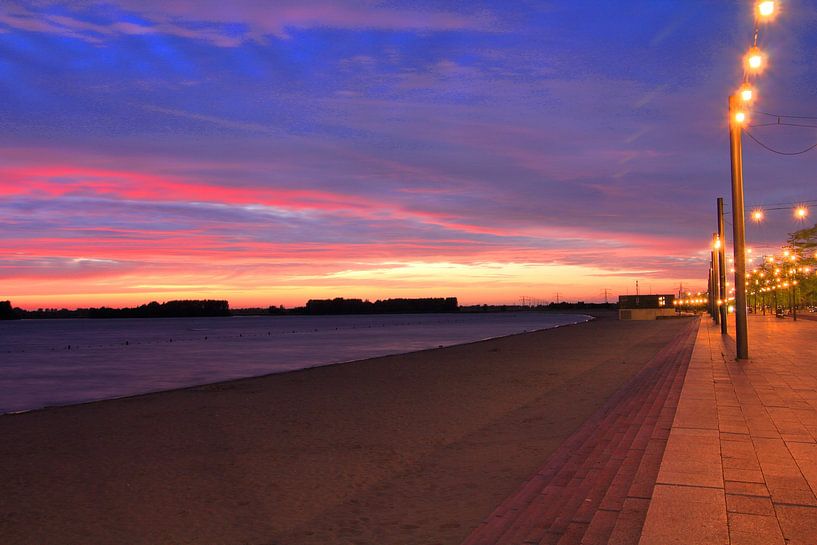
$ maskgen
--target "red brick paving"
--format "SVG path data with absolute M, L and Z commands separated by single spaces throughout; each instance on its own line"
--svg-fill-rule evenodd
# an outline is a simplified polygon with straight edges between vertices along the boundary
M 696 544 L 763 545 L 817 544 L 817 367 L 817 323 L 754 316 L 749 321 L 750 361 L 734 361 L 734 344 L 731 338 L 722 338 L 718 329 L 707 322 L 702 322 L 679 402 L 678 409 L 639 544 L 644 545 Z
M 676 339 L 658 353 L 625 387 L 620 390 L 551 457 L 542 469 L 502 504 L 467 539 L 463 545 L 512 545 L 533 544 L 556 545 L 601 545 L 605 544 L 634 545 L 640 534 L 671 427 L 697 330 L 697 320 L 691 320 Z
M 546 466 L 477 528 L 463 545 L 524 545 L 528 544 L 589 545 L 817 545 L 817 322 L 782 320 L 771 317 L 751 316 L 749 321 L 750 361 L 734 361 L 734 339 L 721 337 L 719 329 L 704 320 L 672 343 L 553 455 Z M 690 339 L 696 337 L 692 351 Z

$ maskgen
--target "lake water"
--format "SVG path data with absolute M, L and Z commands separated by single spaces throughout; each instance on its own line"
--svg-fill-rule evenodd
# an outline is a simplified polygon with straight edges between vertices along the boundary
M 457 344 L 587 321 L 590 316 L 528 312 L 524 313 L 342 316 L 262 316 L 211 318 L 22 320 L 0 322 L 0 413 L 112 398 L 279 372 Z

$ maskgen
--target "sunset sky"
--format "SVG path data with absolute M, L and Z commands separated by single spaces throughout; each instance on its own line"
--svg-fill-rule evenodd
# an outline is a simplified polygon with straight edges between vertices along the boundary
M 227 298 L 233 306 L 301 305 L 309 298 L 457 296 L 461 303 L 514 303 L 522 296 L 600 301 L 606 287 L 614 294 L 634 292 L 636 279 L 644 291 L 671 292 L 680 284 L 705 289 L 709 237 L 715 227 L 715 197 L 730 197 L 726 98 L 742 79 L 741 56 L 752 40 L 752 1 L 525 1 L 133 0 L 91 1 L 5 0 L 0 8 L 0 297 L 22 307 L 120 305 L 181 298 Z M 817 4 L 810 0 L 788 0 L 775 24 L 761 33 L 761 45 L 769 52 L 770 68 L 759 81 L 759 111 L 817 116 Z M 774 156 L 744 137 L 747 206 L 817 200 L 817 151 L 797 157 Z M 770 212 L 767 224 L 748 227 L 749 245 L 763 251 L 800 227 L 786 211 Z M 749 130 L 767 143 L 789 152 L 817 142 L 814 128 L 766 127 Z

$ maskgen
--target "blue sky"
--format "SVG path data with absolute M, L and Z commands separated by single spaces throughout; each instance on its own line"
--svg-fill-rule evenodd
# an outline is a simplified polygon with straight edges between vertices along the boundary
M 193 296 L 223 296 L 238 304 L 298 304 L 311 297 L 456 295 L 466 302 L 513 302 L 522 294 L 547 299 L 556 291 L 574 298 L 598 300 L 605 287 L 623 293 L 637 280 L 666 292 L 681 283 L 703 285 L 716 196 L 730 197 L 725 103 L 742 78 L 741 57 L 752 38 L 752 2 L 676 1 L 571 2 L 187 1 L 44 2 L 6 2 L 0 9 L 0 296 L 23 305 L 120 303 Z M 760 45 L 769 52 L 770 67 L 757 82 L 761 112 L 817 115 L 817 37 L 809 31 L 817 20 L 817 6 L 794 1 L 782 3 L 780 17 L 761 31 Z M 772 155 L 745 139 L 747 205 L 817 200 L 812 178 L 817 152 L 794 158 Z M 773 247 L 799 226 L 784 212 L 769 213 L 769 222 L 749 228 L 750 245 Z M 817 142 L 815 129 L 768 127 L 749 130 L 770 144 L 789 151 Z

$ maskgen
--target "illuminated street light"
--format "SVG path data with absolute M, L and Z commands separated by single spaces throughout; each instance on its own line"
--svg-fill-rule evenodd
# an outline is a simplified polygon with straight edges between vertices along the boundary
M 741 99 L 744 103 L 749 103 L 754 99 L 755 95 L 754 89 L 748 84 L 744 84 L 739 90 L 739 95 Z
M 794 213 L 795 216 L 797 220 L 802 220 L 806 218 L 808 214 L 808 209 L 804 206 L 799 206 L 795 208 Z
M 753 210 L 751 214 L 751 217 L 754 222 L 759 223 L 763 221 L 765 217 L 765 214 L 763 210 L 758 208 L 758 209 Z
M 743 127 L 748 117 L 739 104 L 745 104 L 754 97 L 754 93 L 740 92 L 728 98 L 731 175 L 733 234 L 733 248 L 736 258 L 734 278 L 736 290 L 733 288 L 735 302 L 731 309 L 735 310 L 735 343 L 737 360 L 748 360 L 747 320 L 746 273 L 744 188 L 743 171 L 742 136 Z M 748 51 L 744 59 L 747 74 L 758 74 L 765 68 L 766 62 L 765 55 L 757 46 L 759 28 L 756 22 L 771 18 L 775 13 L 776 3 L 771 0 L 759 0 L 755 3 L 756 11 L 756 21 L 753 45 Z
M 765 0 L 757 3 L 757 12 L 760 17 L 764 19 L 768 19 L 772 17 L 775 13 L 775 2 L 770 0 Z
M 757 73 L 763 69 L 765 64 L 765 58 L 761 50 L 756 46 L 749 49 L 745 58 L 745 64 L 749 71 Z

